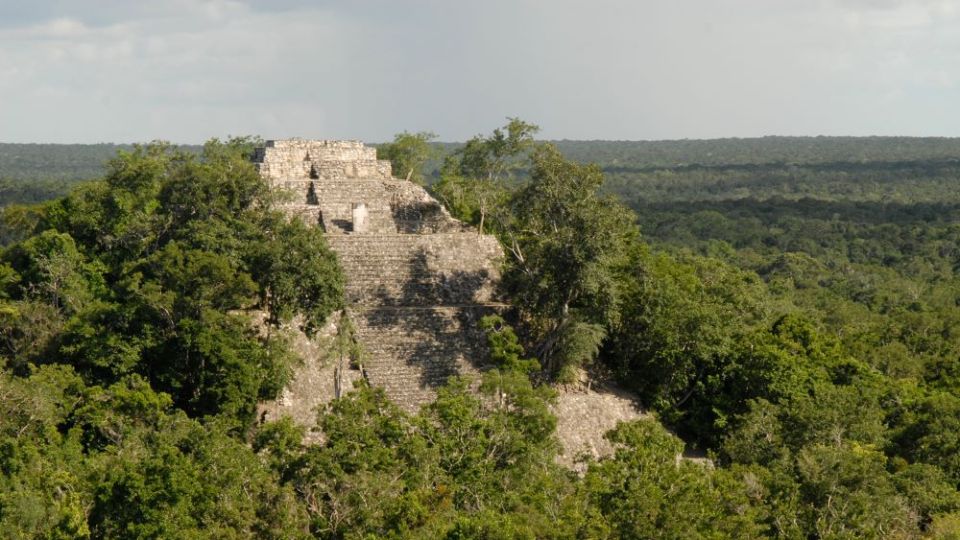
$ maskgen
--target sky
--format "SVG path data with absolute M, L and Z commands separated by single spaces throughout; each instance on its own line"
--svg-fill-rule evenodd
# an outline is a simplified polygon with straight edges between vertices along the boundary
M 960 136 L 960 0 L 171 0 L 138 2 L 127 0 L 0 0 L 0 142 L 96 143 L 165 140 L 188 144 L 230 135 L 258 135 L 268 139 L 292 137 L 385 141 L 401 131 L 432 131 L 443 141 L 460 141 L 487 132 L 513 116 L 540 125 L 542 138 L 635 140 L 796 135 L 875 135 Z

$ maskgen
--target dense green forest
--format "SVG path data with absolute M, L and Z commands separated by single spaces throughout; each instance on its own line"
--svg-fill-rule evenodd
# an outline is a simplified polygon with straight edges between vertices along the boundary
M 105 163 L 125 147 L 111 144 L 91 145 L 20 144 L 0 143 L 0 205 L 23 204 L 35 204 L 65 195 L 79 182 L 93 179 L 103 175 L 105 171 Z
M 108 161 L 114 158 L 118 151 L 128 151 L 132 149 L 132 145 L 104 144 L 24 144 L 0 143 L 0 205 L 37 203 L 66 195 L 76 184 L 101 177 L 105 174 Z M 201 148 L 194 146 L 180 146 L 183 150 L 195 153 L 200 152 Z
M 295 360 L 286 350 L 282 323 L 296 319 L 308 334 L 342 305 L 343 277 L 320 232 L 285 218 L 247 159 L 255 140 L 210 141 L 201 151 L 156 144 L 120 150 L 97 178 L 40 205 L 32 199 L 5 199 L 0 225 L 0 536 L 25 538 L 960 538 L 960 215 L 960 141 L 953 139 L 871 138 L 775 138 L 661 142 L 536 142 L 536 126 L 512 119 L 506 126 L 457 146 L 431 144 L 431 133 L 403 134 L 380 148 L 399 176 L 426 183 L 456 216 L 500 237 L 506 252 L 503 286 L 514 307 L 506 319 L 484 319 L 492 366 L 478 386 L 454 378 L 434 402 L 412 416 L 391 405 L 379 390 L 362 386 L 318 412 L 322 444 L 303 445 L 304 431 L 287 421 L 260 424 L 254 405 L 279 394 Z M 556 420 L 550 412 L 554 383 L 575 384 L 586 374 L 616 378 L 658 417 L 621 425 L 609 435 L 616 454 L 587 463 L 582 476 L 557 465 Z M 712 464 L 676 459 L 686 445 L 707 452 Z M 49 169 L 29 178 L 86 178 Z M 251 323 L 254 312 L 267 313 L 266 329 Z
M 122 150 L 127 151 L 131 150 L 131 145 L 101 144 L 24 144 L 0 143 L 0 177 L 17 180 L 56 179 L 72 181 L 97 178 L 103 175 L 105 164 L 116 156 L 117 152 Z

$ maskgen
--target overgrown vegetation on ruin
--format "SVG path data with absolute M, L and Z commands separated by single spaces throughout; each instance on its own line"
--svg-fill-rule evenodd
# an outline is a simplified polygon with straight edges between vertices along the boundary
M 753 147 L 720 142 L 696 168 L 675 162 L 690 146 L 679 142 L 643 156 L 574 153 L 578 161 L 534 140 L 535 126 L 514 120 L 488 136 L 476 137 L 446 158 L 431 188 L 457 216 L 499 236 L 509 256 L 503 282 L 516 308 L 512 320 L 484 319 L 494 369 L 484 374 L 477 395 L 465 381 L 454 380 L 416 416 L 402 413 L 379 390 L 363 387 L 330 404 L 317 418 L 325 442 L 306 447 L 301 429 L 287 421 L 257 425 L 253 407 L 281 390 L 291 365 L 279 332 L 257 332 L 243 313 L 266 309 L 271 325 L 297 318 L 310 331 L 341 305 L 343 278 L 319 231 L 283 217 L 248 160 L 252 140 L 211 141 L 199 156 L 154 144 L 117 155 L 103 180 L 82 185 L 64 198 L 37 206 L 4 208 L 0 289 L 0 534 L 14 538 L 437 538 L 891 538 L 946 537 L 960 533 L 960 331 L 959 239 L 948 141 L 935 148 L 903 143 L 895 162 L 878 163 L 877 140 L 797 147 L 788 138 Z M 606 371 L 632 390 L 676 433 L 714 458 L 715 467 L 675 459 L 685 444 L 652 419 L 623 425 L 609 435 L 617 454 L 589 464 L 583 477 L 556 465 L 557 445 L 547 380 L 575 381 L 583 370 Z M 383 149 L 416 179 L 429 177 L 429 134 L 405 134 Z

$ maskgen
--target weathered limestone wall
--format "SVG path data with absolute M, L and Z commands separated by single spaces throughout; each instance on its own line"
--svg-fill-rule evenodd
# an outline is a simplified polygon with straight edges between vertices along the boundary
M 280 329 L 288 339 L 289 346 L 302 363 L 295 368 L 295 376 L 288 384 L 277 399 L 259 405 L 259 413 L 263 419 L 274 420 L 284 416 L 292 418 L 297 424 L 308 427 L 315 426 L 318 408 L 337 397 L 337 383 L 339 359 L 334 353 L 334 339 L 338 314 L 333 314 L 325 327 L 319 330 L 315 336 L 309 337 L 300 330 L 296 321 Z M 354 383 L 362 377 L 358 370 L 344 369 L 341 374 L 341 388 L 351 389 Z M 266 312 L 256 312 L 249 314 L 265 328 Z M 307 430 L 306 437 L 307 442 L 319 442 L 319 433 Z
M 288 193 L 287 211 L 324 229 L 329 246 L 336 252 L 347 277 L 346 300 L 364 352 L 363 373 L 370 383 L 384 388 L 393 401 L 411 412 L 434 397 L 436 388 L 453 375 L 477 374 L 485 357 L 485 341 L 478 328 L 480 318 L 499 309 L 495 292 L 503 251 L 495 238 L 478 233 L 455 219 L 419 185 L 392 178 L 389 162 L 376 160 L 376 151 L 356 141 L 314 141 L 290 140 L 269 142 L 253 158 L 260 172 L 275 188 Z M 297 373 L 297 381 L 306 378 L 317 384 L 316 379 L 331 375 L 316 361 L 306 374 Z M 292 405 L 311 397 L 291 395 L 310 391 L 295 381 L 283 398 Z M 268 417 L 283 415 L 286 409 L 281 402 L 266 410 Z
M 366 148 L 361 141 L 311 141 L 295 140 L 268 141 L 265 147 L 256 151 L 253 159 L 264 177 L 275 180 L 316 177 L 328 179 L 339 178 L 370 178 L 389 179 L 392 175 L 389 161 L 377 161 L 375 148 Z
M 332 179 L 287 178 L 272 181 L 274 187 L 285 192 L 288 199 L 287 210 L 309 223 L 321 225 L 329 233 L 352 233 L 353 205 L 362 200 L 366 206 L 368 227 L 366 232 L 383 234 L 399 233 L 467 232 L 469 228 L 451 217 L 448 212 L 421 187 L 407 181 L 391 179 L 387 180 L 364 178 L 336 178 Z

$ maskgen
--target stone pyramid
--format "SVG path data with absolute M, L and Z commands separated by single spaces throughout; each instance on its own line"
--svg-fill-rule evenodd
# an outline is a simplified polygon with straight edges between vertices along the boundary
M 477 373 L 485 356 L 485 341 L 478 327 L 480 318 L 499 309 L 495 293 L 503 251 L 493 236 L 483 235 L 455 219 L 419 185 L 392 177 L 390 162 L 376 159 L 376 150 L 357 141 L 295 140 L 270 141 L 255 153 L 254 163 L 271 186 L 288 194 L 284 207 L 292 214 L 323 229 L 329 246 L 335 251 L 346 274 L 346 302 L 365 355 L 362 374 L 373 385 L 383 387 L 391 399 L 410 412 L 435 397 L 435 389 L 453 375 Z M 284 402 L 294 406 L 294 401 L 322 402 L 332 396 L 333 380 L 315 374 L 308 386 L 302 380 L 296 393 L 312 396 L 286 396 L 269 416 L 284 414 Z

